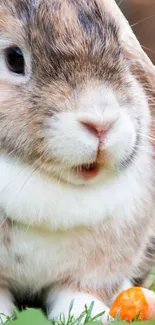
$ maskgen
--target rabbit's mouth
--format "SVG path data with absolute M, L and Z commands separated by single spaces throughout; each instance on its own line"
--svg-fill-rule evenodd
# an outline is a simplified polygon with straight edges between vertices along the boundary
M 99 164 L 96 162 L 88 164 L 84 164 L 80 166 L 78 166 L 74 169 L 77 174 L 84 179 L 87 180 L 91 179 L 97 176 L 99 172 Z

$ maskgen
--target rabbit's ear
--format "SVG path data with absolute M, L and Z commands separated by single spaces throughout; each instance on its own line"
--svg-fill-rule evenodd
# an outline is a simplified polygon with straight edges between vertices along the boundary
M 155 67 L 141 47 L 137 46 L 135 46 L 134 37 L 133 39 L 133 43 L 128 44 L 128 41 L 124 42 L 123 46 L 124 54 L 129 63 L 132 73 L 140 83 L 142 86 L 144 90 L 147 97 L 150 108 L 150 111 L 152 116 L 150 128 L 150 140 L 154 148 L 155 148 Z
M 124 42 L 123 47 L 124 54 L 126 59 L 129 62 L 130 68 L 133 74 L 143 87 L 150 103 L 150 108 L 153 114 L 155 107 L 155 67 L 141 47 L 138 47 L 134 46 L 135 44 L 133 39 L 133 44 L 129 44 Z
M 129 64 L 132 72 L 136 78 L 142 85 L 147 95 L 150 100 L 150 108 L 154 111 L 155 106 L 154 101 L 155 103 L 155 67 L 150 60 L 142 48 L 139 42 L 133 32 L 128 22 L 122 13 L 120 9 L 114 0 L 95 0 L 99 3 L 105 6 L 106 10 L 110 12 L 115 18 L 115 20 L 119 26 L 119 36 L 121 44 L 121 47 L 125 57 Z

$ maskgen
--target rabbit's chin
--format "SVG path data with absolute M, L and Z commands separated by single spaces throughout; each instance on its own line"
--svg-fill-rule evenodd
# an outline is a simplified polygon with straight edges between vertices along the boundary
M 45 175 L 50 179 L 56 179 L 59 183 L 61 182 L 72 185 L 77 186 L 82 186 L 102 184 L 111 181 L 116 178 L 121 174 L 125 172 L 130 168 L 133 168 L 137 157 L 139 154 L 138 148 L 137 150 L 139 138 L 136 140 L 135 138 L 135 143 L 130 149 L 122 159 L 117 160 L 117 157 L 112 156 L 112 154 L 110 158 L 110 154 L 101 159 L 99 156 L 96 160 L 83 164 L 83 163 L 74 166 L 70 165 L 66 165 L 61 162 L 57 162 L 53 163 L 53 161 L 47 163 L 46 161 L 42 163 L 39 167 L 41 174 Z
M 60 182 L 68 184 L 75 186 L 85 186 L 101 184 L 106 183 L 107 181 L 117 177 L 122 171 L 122 168 L 119 169 L 119 165 L 115 168 L 109 168 L 103 164 L 100 164 L 96 162 L 93 163 L 81 165 L 71 168 L 67 168 L 65 169 L 61 164 L 49 165 L 44 166 L 44 163 L 40 169 L 41 173 L 42 174 L 46 177 L 50 179 L 54 179 L 60 183 Z
M 7 216 L 13 220 L 27 224 L 31 226 L 44 226 L 50 229 L 66 229 L 79 226 L 93 226 L 98 224 L 108 217 L 114 217 L 117 221 L 122 223 L 122 219 L 132 220 L 137 212 L 138 206 L 143 216 L 145 208 L 145 200 L 150 201 L 151 197 L 153 172 L 153 168 L 150 168 L 153 163 L 153 158 L 144 151 L 137 155 L 133 165 L 123 172 L 116 174 L 112 177 L 107 177 L 106 181 L 95 184 L 91 184 L 88 186 L 76 186 L 70 183 L 64 182 L 41 172 L 29 166 L 23 165 L 18 161 L 6 156 L 0 156 L 0 168 L 1 172 L 0 193 L 0 203 L 1 209 Z M 102 169 L 97 177 L 101 180 Z
M 41 172 L 42 172 L 47 175 L 47 177 L 56 179 L 60 182 L 61 181 L 69 184 L 69 183 L 73 185 L 84 185 L 97 183 L 102 180 L 103 182 L 103 176 L 108 175 L 108 171 L 104 170 L 104 165 L 102 165 L 96 162 L 92 162 L 94 163 L 83 164 L 70 168 L 65 167 L 58 163 L 53 165 L 51 164 L 43 164 L 40 168 Z

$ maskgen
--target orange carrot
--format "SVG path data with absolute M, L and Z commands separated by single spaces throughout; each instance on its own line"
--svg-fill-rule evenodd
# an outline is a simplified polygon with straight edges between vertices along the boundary
M 140 320 L 147 320 L 155 318 L 155 293 L 152 291 L 138 287 L 134 287 L 120 293 L 113 304 L 110 310 L 110 316 L 114 317 L 114 318 L 118 315 L 122 320 L 131 321 L 137 316 L 139 321 Z

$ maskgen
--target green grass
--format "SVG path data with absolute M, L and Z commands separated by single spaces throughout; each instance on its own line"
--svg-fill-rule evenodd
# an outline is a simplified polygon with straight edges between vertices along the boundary
M 101 325 L 101 322 L 99 320 L 101 314 L 94 317 L 91 316 L 93 307 L 93 302 L 89 307 L 88 309 L 86 305 L 83 313 L 76 320 L 72 314 L 73 301 L 72 301 L 68 312 L 68 316 L 66 320 L 63 315 L 61 315 L 61 319 L 59 322 L 55 321 L 49 322 L 47 319 L 44 315 L 41 310 L 29 309 L 26 310 L 22 312 L 15 311 L 15 320 L 10 320 L 12 319 L 8 318 L 7 325 L 78 325 L 82 324 L 87 325 Z M 154 291 L 155 291 L 155 268 L 154 268 L 151 273 L 147 281 L 147 287 Z M 152 321 L 147 321 L 143 322 L 139 321 L 132 321 L 132 325 L 137 325 L 137 322 L 138 322 L 138 325 L 155 325 L 155 320 L 150 320 Z M 112 321 L 110 325 L 114 324 L 115 325 L 126 325 L 127 323 L 122 321 L 118 318 L 113 321 Z
M 52 322 L 48 321 L 41 311 L 33 309 L 29 309 L 29 310 L 24 311 L 21 313 L 16 313 L 17 319 L 13 321 L 9 320 L 6 325 L 10 324 L 8 325 L 75 325 L 80 324 L 80 320 L 78 319 L 74 319 L 73 317 L 69 318 L 66 320 L 62 319 L 59 323 L 55 322 Z M 102 325 L 100 321 L 96 318 L 97 319 L 92 319 L 89 315 L 88 319 L 85 319 L 84 322 L 85 325 Z M 155 325 L 155 320 L 150 320 L 152 321 L 148 321 L 144 322 L 140 321 L 139 320 L 138 325 Z M 112 321 L 110 325 L 114 324 L 115 325 L 124 325 L 128 324 L 128 323 L 121 321 L 117 319 L 117 320 Z M 137 325 L 137 322 L 133 320 L 132 325 Z

